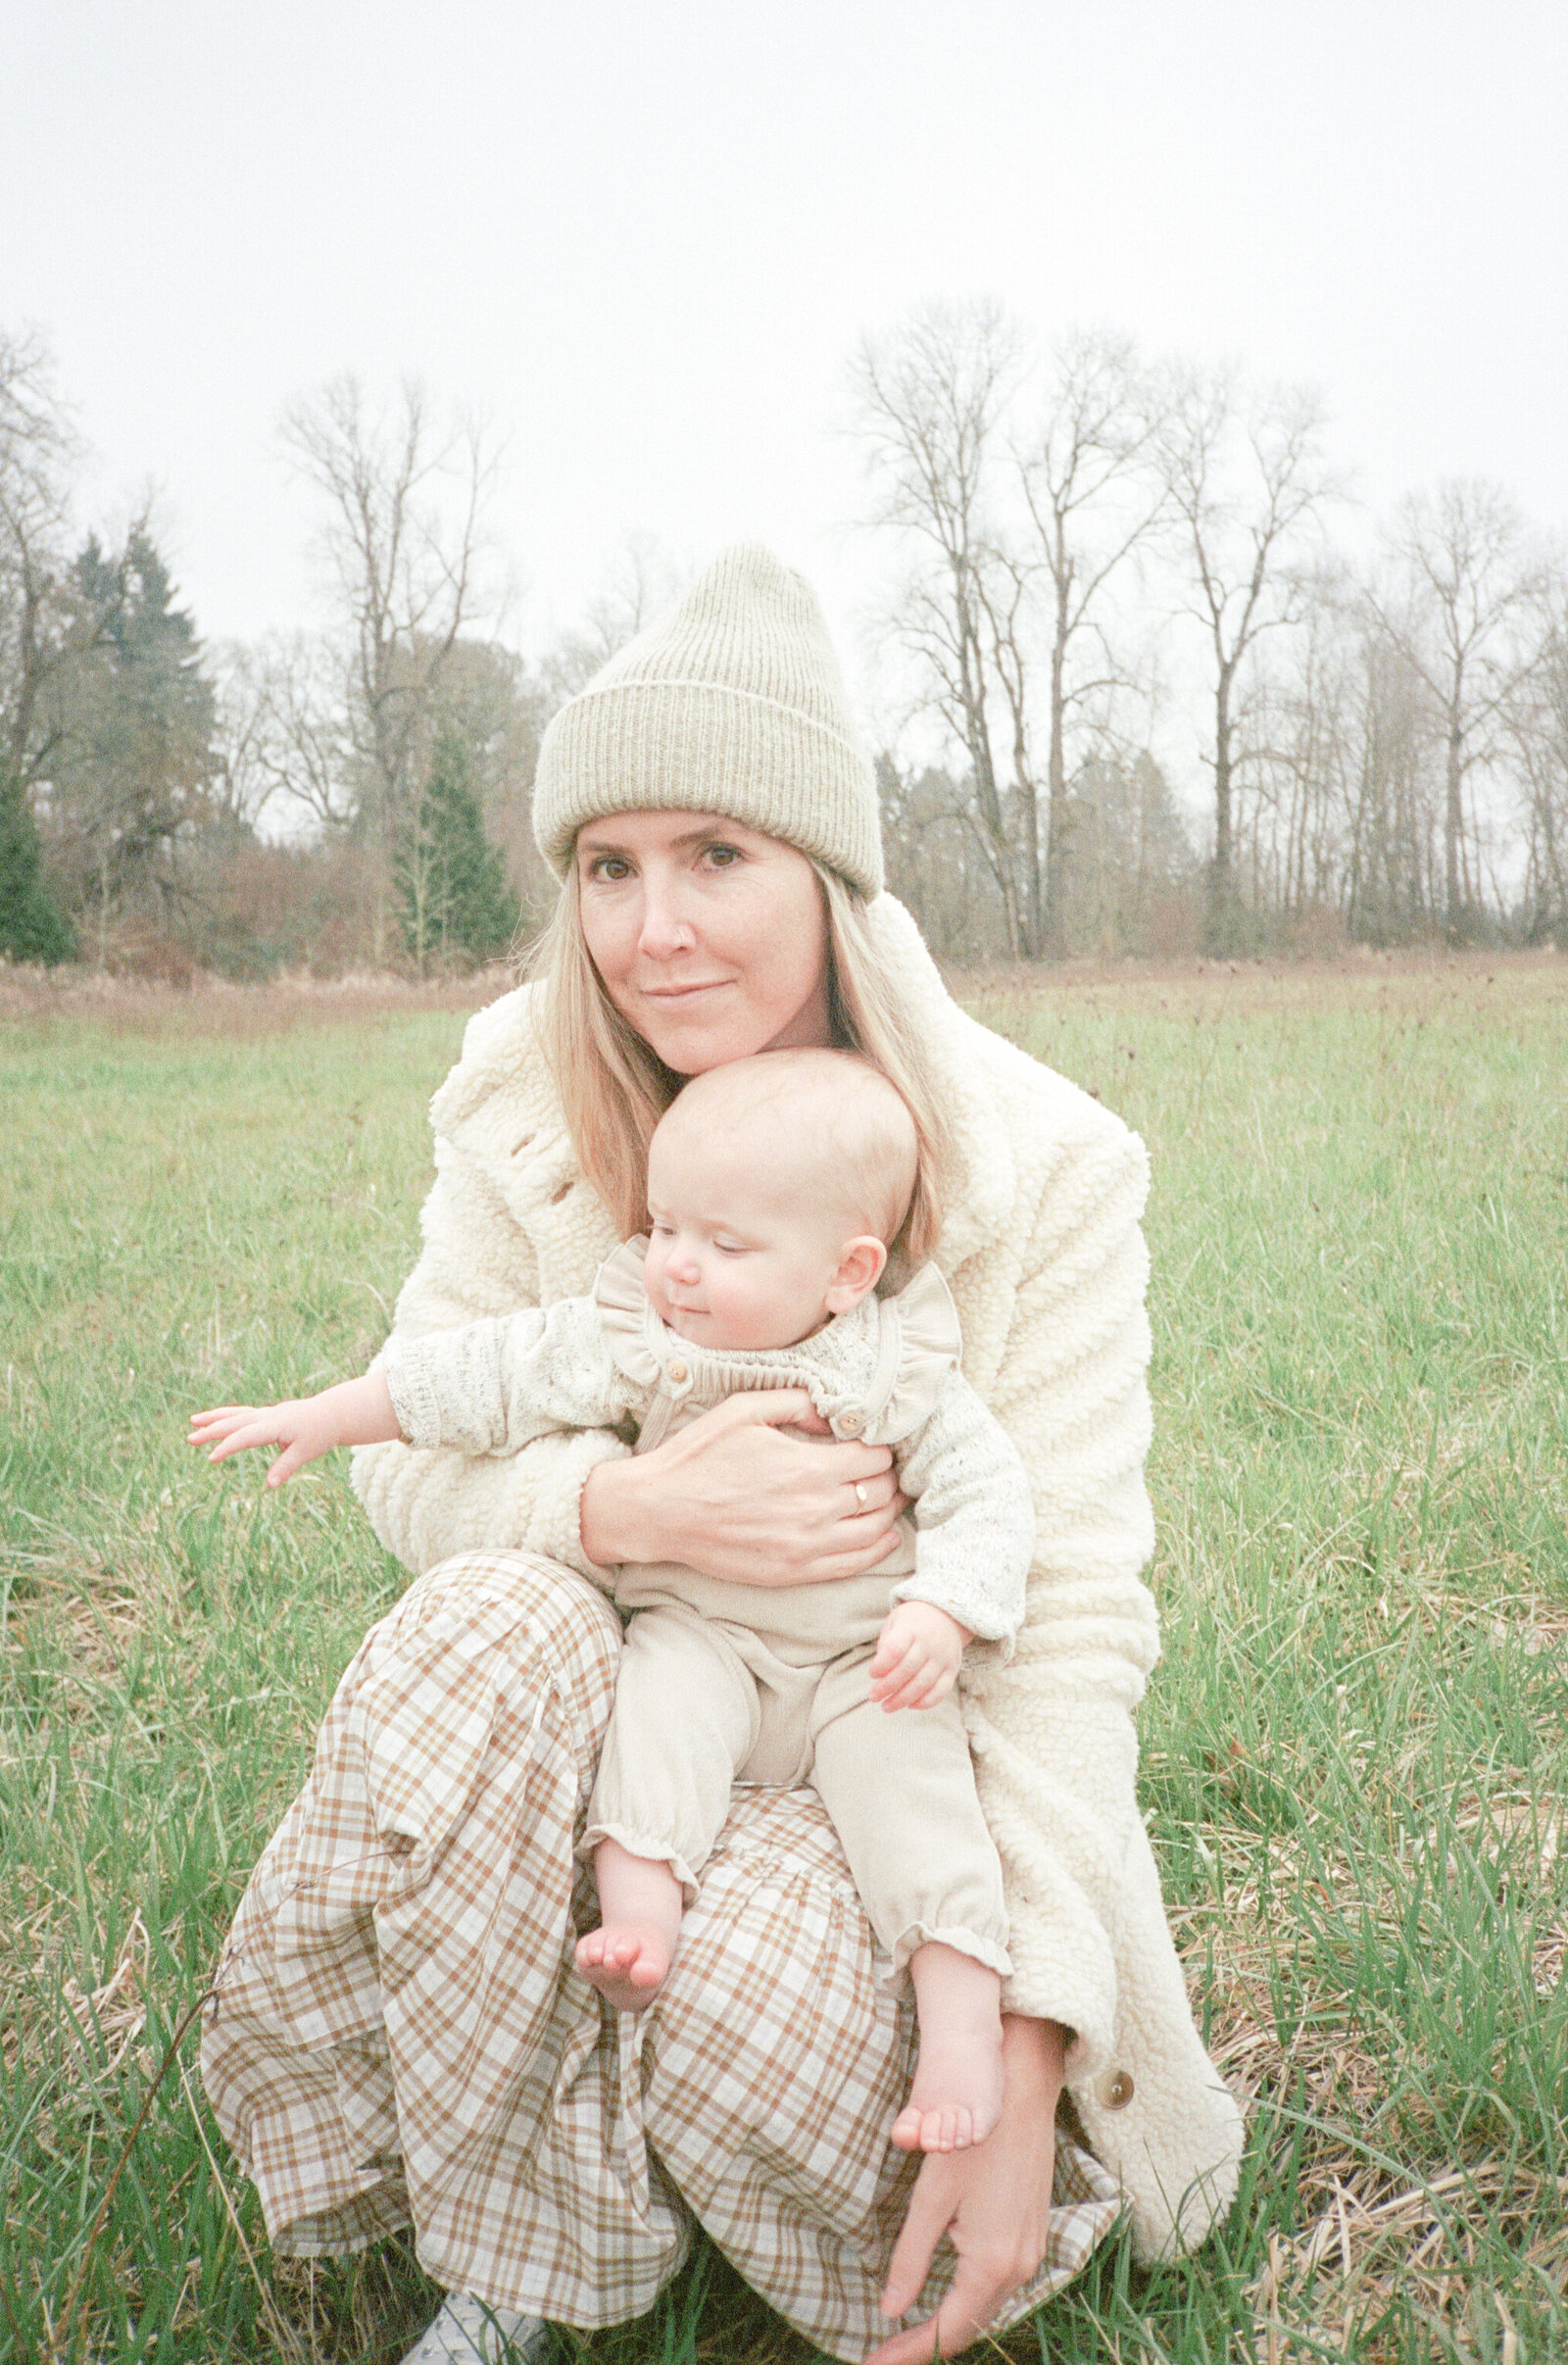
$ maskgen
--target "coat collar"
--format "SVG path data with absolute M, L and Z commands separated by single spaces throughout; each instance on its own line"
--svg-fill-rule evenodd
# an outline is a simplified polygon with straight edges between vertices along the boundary
M 871 933 L 930 1065 L 936 1089 L 950 1113 L 960 1168 L 950 1184 L 937 1261 L 949 1273 L 1005 1230 L 1015 1204 L 1017 1184 L 1012 1145 L 999 1108 L 997 1078 L 990 1062 L 978 1058 L 986 1032 L 960 1010 L 947 990 L 913 918 L 896 899 L 884 892 L 867 908 Z

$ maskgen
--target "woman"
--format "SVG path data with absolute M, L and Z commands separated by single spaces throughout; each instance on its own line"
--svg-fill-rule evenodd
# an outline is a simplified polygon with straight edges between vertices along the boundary
M 659 2001 L 641 2017 L 609 2013 L 571 1968 L 573 1850 L 612 1691 L 620 1630 L 593 1579 L 611 1563 L 671 1559 L 751 1583 L 825 1582 L 874 1565 L 901 1507 L 886 1450 L 789 1435 L 794 1399 L 734 1401 L 640 1457 L 608 1431 L 548 1438 L 493 1461 L 386 1445 L 360 1452 L 354 1481 L 377 1533 L 421 1578 L 363 1646 L 333 1700 L 309 1784 L 262 1859 L 240 1909 L 203 2044 L 208 2092 L 282 2249 L 324 2255 L 413 2221 L 422 2263 L 453 2294 L 414 2358 L 494 2355 L 550 2317 L 584 2329 L 639 2314 L 680 2262 L 693 2217 L 801 2333 L 836 2356 L 911 2365 L 1017 2317 L 1073 2273 L 1124 2201 L 1146 2260 L 1200 2240 L 1234 2193 L 1241 2118 L 1197 2039 L 1135 1798 L 1133 1710 L 1157 1649 L 1153 1604 L 1139 1578 L 1153 1539 L 1141 1469 L 1148 1437 L 1142 1145 L 1096 1103 L 961 1014 L 882 881 L 876 798 L 811 592 L 763 550 L 725 554 L 670 616 L 624 649 L 550 725 L 535 790 L 535 832 L 564 883 L 540 983 L 478 1013 L 433 1109 L 437 1173 L 395 1326 L 411 1335 L 582 1292 L 616 1242 L 640 1227 L 647 1136 L 682 1078 L 773 1045 L 847 1042 L 880 1062 L 909 1099 L 939 1175 L 945 1213 L 940 1258 L 964 1323 L 964 1369 L 1022 1451 L 1040 1517 L 1027 1622 L 1010 1666 L 975 1668 L 965 1700 L 982 1799 L 1006 1874 L 1011 1950 L 1004 2120 L 983 2147 L 914 2162 L 886 2141 L 906 2081 L 911 2015 L 887 1999 L 830 1826 L 808 1791 L 740 1793 Z M 1089 2150 L 1055 2130 L 1064 2083 Z

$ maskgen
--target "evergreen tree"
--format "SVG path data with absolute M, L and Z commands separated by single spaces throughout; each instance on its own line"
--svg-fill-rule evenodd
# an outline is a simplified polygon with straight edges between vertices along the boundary
M 96 905 L 100 914 L 136 908 L 162 917 L 179 894 L 175 843 L 209 821 L 214 798 L 216 702 L 191 616 L 173 606 L 174 589 L 144 520 L 132 525 L 122 550 L 107 550 L 90 535 L 71 569 L 67 587 L 69 622 L 53 691 L 52 819 L 75 882 L 77 908 Z
M 76 947 L 70 923 L 53 902 L 42 873 L 42 851 L 36 822 L 23 787 L 0 770 L 0 955 L 17 961 L 39 961 L 49 965 L 74 958 Z
M 502 856 L 485 838 L 465 740 L 449 730 L 437 738 L 430 770 L 414 822 L 404 833 L 397 850 L 396 882 L 402 909 L 405 946 L 422 976 L 431 964 L 445 965 L 459 960 L 476 963 L 505 951 L 517 927 L 517 905 L 506 890 Z

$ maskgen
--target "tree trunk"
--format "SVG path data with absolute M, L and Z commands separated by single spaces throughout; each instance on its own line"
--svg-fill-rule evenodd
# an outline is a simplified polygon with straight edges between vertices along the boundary
M 1066 639 L 1059 605 L 1057 627 L 1052 650 L 1048 775 L 1049 791 L 1046 864 L 1047 895 L 1045 948 L 1052 958 L 1061 959 L 1066 953 L 1066 921 L 1069 884 L 1068 871 L 1071 825 L 1066 789 L 1064 735 L 1064 681 Z
M 1456 715 L 1450 717 L 1447 739 L 1445 821 L 1446 924 L 1448 941 L 1455 945 L 1462 943 L 1468 931 L 1461 869 L 1461 849 L 1463 829 L 1462 797 L 1463 777 L 1461 725 Z
M 1232 742 L 1234 727 L 1229 710 L 1230 669 L 1222 666 L 1216 691 L 1215 710 L 1215 838 L 1207 884 L 1207 905 L 1205 916 L 1205 950 L 1214 955 L 1234 950 L 1235 930 L 1232 768 Z

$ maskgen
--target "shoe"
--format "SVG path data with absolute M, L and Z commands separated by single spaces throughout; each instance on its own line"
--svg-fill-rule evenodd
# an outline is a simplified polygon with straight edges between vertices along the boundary
M 405 2356 L 404 2365 L 543 2365 L 549 2349 L 549 2326 L 540 2319 L 517 2311 L 492 2306 L 467 2293 L 451 2293 L 418 2342 Z

